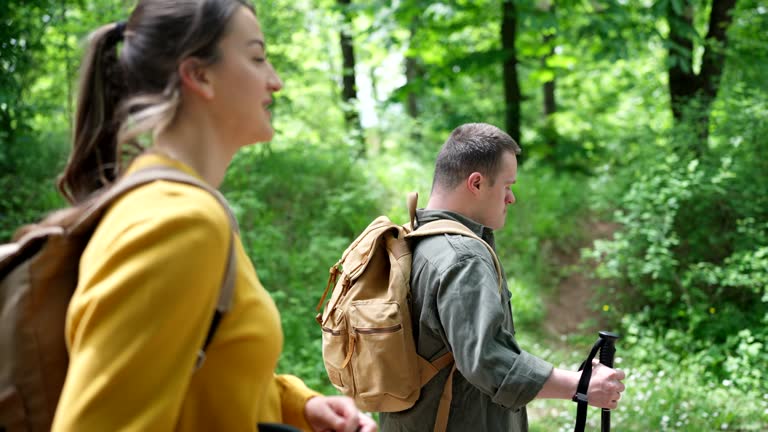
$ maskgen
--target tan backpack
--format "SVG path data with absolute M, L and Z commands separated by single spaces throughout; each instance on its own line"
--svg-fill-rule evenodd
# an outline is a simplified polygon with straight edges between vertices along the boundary
M 453 364 L 453 355 L 449 352 L 432 362 L 417 354 L 413 335 L 410 305 L 410 283 L 412 256 L 410 239 L 443 234 L 457 234 L 478 239 L 488 248 L 496 264 L 500 290 L 502 286 L 501 268 L 495 253 L 489 245 L 461 223 L 448 220 L 433 221 L 414 231 L 417 194 L 412 193 L 407 197 L 411 224 L 401 226 L 393 223 L 385 216 L 378 217 L 349 245 L 338 262 L 331 267 L 328 285 L 317 307 L 319 312 L 317 319 L 322 328 L 323 361 L 330 381 L 341 393 L 354 399 L 359 408 L 373 412 L 398 412 L 412 407 L 419 397 L 421 387 L 431 380 L 440 370 Z M 441 398 L 435 430 L 445 430 L 450 406 L 452 371 Z M 329 302 L 323 307 L 324 302 L 332 285 L 333 289 Z
M 219 192 L 192 176 L 170 168 L 157 166 L 141 170 L 118 181 L 114 186 L 90 203 L 85 204 L 85 210 L 70 208 L 56 212 L 38 225 L 30 227 L 18 241 L 0 246 L 0 432 L 49 431 L 68 368 L 68 358 L 65 339 L 65 320 L 68 304 L 77 284 L 80 257 L 101 217 L 111 203 L 130 190 L 156 180 L 165 180 L 189 184 L 205 189 L 216 197 L 229 214 L 232 228 L 232 241 L 237 230 L 237 223 L 223 196 Z M 228 261 L 216 309 L 206 340 L 196 359 L 196 369 L 202 365 L 207 347 L 223 314 L 229 310 L 234 286 L 236 267 L 234 256 L 234 242 L 231 241 Z

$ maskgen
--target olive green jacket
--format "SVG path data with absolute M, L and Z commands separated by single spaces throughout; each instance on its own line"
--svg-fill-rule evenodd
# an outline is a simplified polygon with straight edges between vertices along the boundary
M 418 354 L 432 361 L 449 350 L 453 352 L 457 369 L 454 374 L 452 398 L 447 431 L 507 432 L 528 430 L 526 404 L 536 396 L 551 373 L 552 365 L 522 350 L 515 339 L 515 332 L 506 279 L 500 294 L 497 274 L 491 254 L 478 240 L 466 236 L 445 234 L 419 239 L 414 248 L 411 282 L 413 327 Z M 395 413 L 380 413 L 381 432 L 399 432 L 432 431 L 441 394 L 451 367 L 443 370 L 422 388 L 420 398 L 411 409 Z M 496 249 L 492 230 L 456 213 L 436 210 L 419 210 L 416 215 L 421 225 L 437 219 L 451 219 L 462 223 Z

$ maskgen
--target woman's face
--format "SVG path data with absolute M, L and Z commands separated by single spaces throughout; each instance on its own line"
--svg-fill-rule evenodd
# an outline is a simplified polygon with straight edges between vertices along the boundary
M 221 129 L 239 147 L 257 142 L 270 141 L 274 134 L 269 107 L 273 100 L 271 95 L 282 88 L 282 83 L 271 64 L 267 61 L 265 39 L 257 19 L 251 11 L 242 6 L 233 16 L 225 33 L 218 45 L 220 59 L 209 67 L 211 83 L 213 89 L 212 108 L 214 117 Z

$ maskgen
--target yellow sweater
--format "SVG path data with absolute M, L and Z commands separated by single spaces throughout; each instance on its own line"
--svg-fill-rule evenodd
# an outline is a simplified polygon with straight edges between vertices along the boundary
M 79 283 L 67 311 L 66 336 L 70 354 L 70 366 L 54 422 L 53 431 L 255 431 L 258 422 L 285 422 L 309 431 L 304 415 L 304 403 L 316 394 L 295 377 L 273 373 L 284 343 L 277 307 L 262 286 L 240 240 L 236 237 L 237 275 L 232 309 L 223 318 L 208 351 L 203 368 L 193 371 L 197 353 L 207 333 L 223 277 L 230 236 L 230 225 L 225 211 L 210 193 L 190 185 L 161 181 L 137 189 L 121 197 L 104 216 L 81 258 Z M 152 153 L 138 158 L 127 172 L 151 165 L 166 165 L 196 175 L 189 167 Z

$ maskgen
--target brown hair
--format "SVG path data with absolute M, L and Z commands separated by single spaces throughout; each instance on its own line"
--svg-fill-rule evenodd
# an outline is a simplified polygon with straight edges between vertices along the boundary
M 518 144 L 507 133 L 492 125 L 484 123 L 468 123 L 455 128 L 443 145 L 437 157 L 432 188 L 452 189 L 474 172 L 478 172 L 489 177 L 493 183 L 498 172 L 501 158 L 505 152 L 520 154 L 521 150 Z
M 218 61 L 217 43 L 226 32 L 231 18 L 240 7 L 253 8 L 243 0 L 140 0 L 126 23 L 115 23 L 102 26 L 91 34 L 82 66 L 72 148 L 68 162 L 58 181 L 59 191 L 73 204 L 83 203 L 96 192 L 109 185 L 121 174 L 122 162 L 142 150 L 138 138 L 148 132 L 158 133 L 174 119 L 179 103 L 179 83 L 178 66 L 183 59 L 194 56 L 209 64 Z M 126 143 L 134 150 L 132 154 L 123 149 Z

